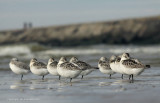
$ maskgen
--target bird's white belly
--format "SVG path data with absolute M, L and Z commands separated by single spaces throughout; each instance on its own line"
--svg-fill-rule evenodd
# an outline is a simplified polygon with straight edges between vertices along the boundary
M 29 70 L 22 69 L 13 64 L 10 64 L 10 67 L 12 71 L 16 74 L 21 74 L 25 75 L 25 74 L 29 73 Z
M 139 75 L 145 70 L 142 68 L 136 68 L 134 69 L 133 67 L 132 72 L 133 70 L 133 75 Z
M 115 72 L 119 73 L 124 74 L 123 70 L 120 68 L 120 64 L 118 63 L 116 63 L 112 64 L 114 63 L 110 64 L 111 69 Z
M 88 69 L 83 71 L 79 74 L 82 75 L 84 75 L 82 76 L 90 74 L 93 70 L 94 69 Z
M 53 68 L 52 66 L 52 68 L 48 66 L 47 69 L 49 73 L 55 76 L 59 76 L 58 71 L 57 73 L 57 68 Z
M 117 67 L 115 63 L 111 63 L 110 65 L 111 69 L 115 72 L 117 72 Z
M 114 74 L 115 72 L 113 70 L 109 69 L 105 69 L 101 67 L 100 69 L 99 67 L 100 72 L 101 72 L 105 74 Z
M 120 64 L 118 63 L 116 63 L 116 67 L 117 73 L 126 74 L 124 73 L 122 68 L 120 68 Z
M 130 75 L 132 74 L 136 76 L 136 75 L 140 75 L 144 70 L 143 68 L 130 68 L 124 67 L 122 64 L 121 67 L 122 68 L 124 73 Z
M 76 78 L 78 76 L 80 76 L 78 75 L 82 72 L 79 70 L 67 70 L 60 67 L 57 69 L 57 70 L 59 74 L 63 77 L 68 78 Z
M 41 76 L 47 75 L 48 74 L 48 70 L 44 68 L 39 69 L 32 67 L 31 68 L 31 72 L 36 75 Z

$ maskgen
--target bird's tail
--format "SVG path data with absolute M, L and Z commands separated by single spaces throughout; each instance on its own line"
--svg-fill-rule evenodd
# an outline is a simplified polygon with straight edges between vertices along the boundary
M 145 65 L 146 69 L 151 68 L 151 66 L 149 65 Z
M 96 67 L 92 67 L 92 69 L 96 69 L 95 70 L 100 68 Z
M 80 69 L 83 71 L 87 69 L 85 68 Z

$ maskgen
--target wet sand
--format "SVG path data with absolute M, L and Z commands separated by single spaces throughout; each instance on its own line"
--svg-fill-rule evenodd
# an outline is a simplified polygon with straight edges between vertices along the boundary
M 127 102 L 132 103 L 138 102 L 143 103 L 159 103 L 160 99 L 159 97 L 160 93 L 160 72 L 157 68 L 153 68 L 145 71 L 141 76 L 137 77 L 135 77 L 135 79 L 134 83 L 130 83 L 129 79 L 128 81 L 128 76 L 125 76 L 124 80 L 121 80 L 120 75 L 118 74 L 113 75 L 112 79 L 108 79 L 108 75 L 104 75 L 99 72 L 98 70 L 87 76 L 82 80 L 79 78 L 73 80 L 72 86 L 70 85 L 69 80 L 63 78 L 59 82 L 58 78 L 51 75 L 45 76 L 45 80 L 41 80 L 41 77 L 32 75 L 31 72 L 29 75 L 25 75 L 22 81 L 20 80 L 20 76 L 14 74 L 10 71 L 1 71 L 0 74 L 1 77 L 0 82 L 0 96 L 1 103 L 11 102 L 24 101 L 44 103 L 44 101 L 58 103 L 85 103 L 83 102 L 91 103 L 104 102 L 102 103 L 111 102 L 123 103 Z

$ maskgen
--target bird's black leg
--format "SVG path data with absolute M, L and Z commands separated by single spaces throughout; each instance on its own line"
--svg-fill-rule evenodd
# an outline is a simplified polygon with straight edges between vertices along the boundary
M 70 84 L 72 87 L 72 81 L 71 83 L 72 79 L 71 77 L 70 80 Z
M 131 79 L 130 83 L 134 83 L 133 74 L 130 75 Z
M 61 77 L 59 74 L 59 79 L 60 81 Z
M 72 80 L 72 78 L 70 78 L 70 83 Z
M 109 77 L 111 80 L 111 73 Z
M 123 80 L 123 73 L 121 77 Z
M 132 76 L 132 82 L 134 80 L 133 77 L 133 73 Z
M 42 77 L 42 80 L 44 80 L 44 74 Z
M 23 76 L 22 74 L 21 76 L 21 80 L 22 80 Z
M 82 80 L 83 78 L 83 74 L 81 78 Z
M 129 80 L 130 80 L 131 76 L 130 74 L 129 76 Z

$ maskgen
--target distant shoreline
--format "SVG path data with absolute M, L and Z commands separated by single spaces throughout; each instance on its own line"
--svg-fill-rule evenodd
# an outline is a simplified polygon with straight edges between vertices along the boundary
M 7 44 L 31 43 L 35 42 L 40 44 L 54 46 L 77 46 L 84 45 L 105 44 L 136 44 L 140 45 L 151 44 L 160 44 L 160 16 L 156 16 L 154 17 L 139 18 L 133 19 L 119 20 L 115 21 L 101 22 L 89 23 L 77 24 L 61 26 L 53 26 L 47 27 L 35 28 L 23 30 L 24 29 L 18 30 L 4 31 L 0 31 L 0 45 Z

